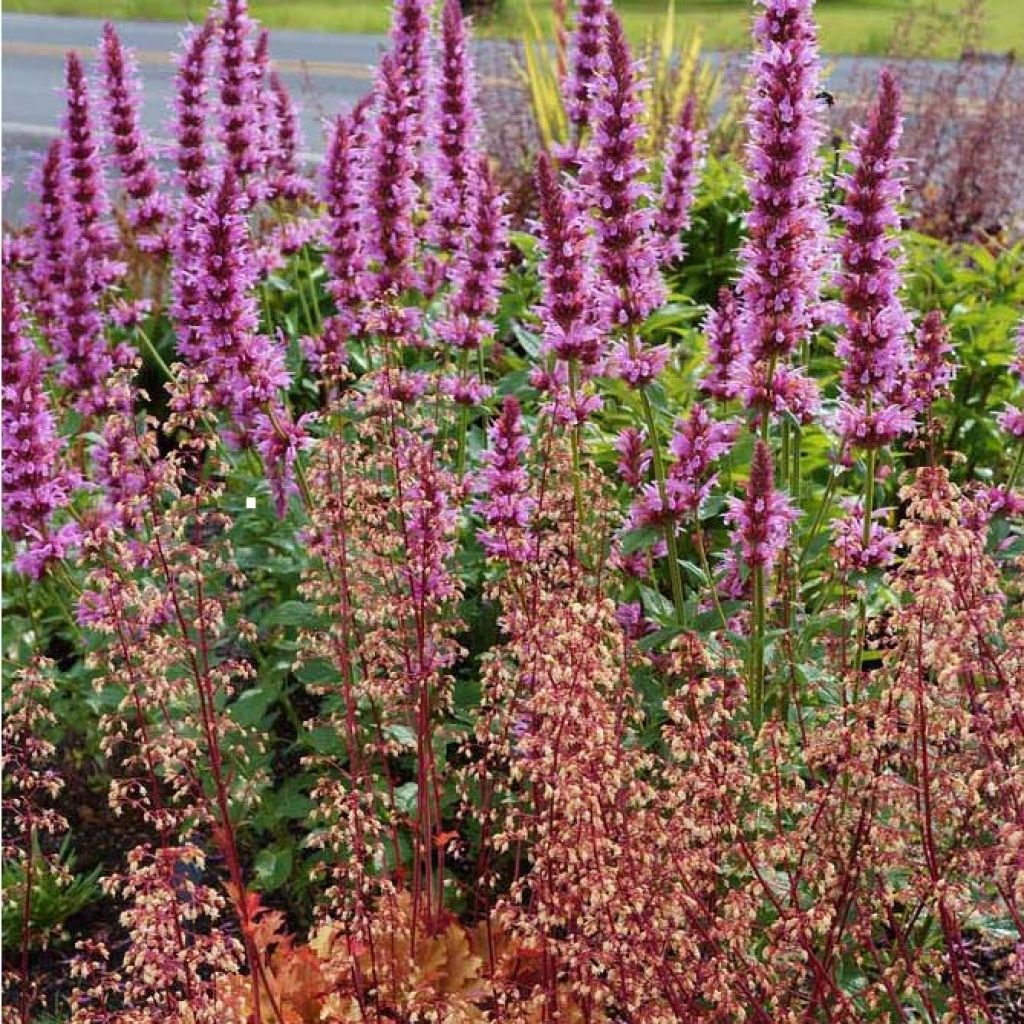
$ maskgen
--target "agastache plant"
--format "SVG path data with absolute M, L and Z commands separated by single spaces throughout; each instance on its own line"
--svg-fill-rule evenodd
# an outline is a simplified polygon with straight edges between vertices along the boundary
M 696 126 L 697 106 L 696 99 L 692 94 L 684 102 L 671 132 L 665 157 L 660 199 L 655 225 L 663 244 L 661 262 L 682 261 L 685 257 L 685 248 L 680 236 L 690 227 L 692 205 L 703 156 L 705 136 Z
M 109 222 L 110 204 L 93 116 L 92 100 L 85 69 L 80 56 L 73 50 L 67 54 L 65 69 L 65 91 L 66 111 L 63 123 L 65 156 L 67 161 L 67 175 L 71 212 L 86 249 L 97 263 L 101 277 L 106 281 L 114 275 L 114 268 L 106 264 L 114 245 L 112 228 Z
M 152 148 L 142 129 L 140 119 L 140 90 L 136 63 L 132 55 L 123 47 L 114 25 L 108 22 L 103 27 L 101 45 L 104 93 L 109 135 L 116 164 L 128 202 L 128 221 L 136 236 L 136 243 L 142 251 L 160 253 L 166 249 L 166 223 L 169 212 L 167 197 L 161 192 L 161 183 Z
M 569 75 L 563 85 L 568 118 L 572 128 L 571 149 L 578 151 L 591 120 L 598 75 L 601 69 L 604 55 L 606 23 L 610 9 L 609 0 L 582 0 L 576 11 L 576 22 L 572 38 Z
M 755 25 L 756 45 L 748 120 L 750 135 L 747 147 L 747 181 L 753 207 L 747 217 L 748 237 L 741 251 L 742 272 L 738 287 L 741 303 L 740 333 L 747 363 L 740 378 L 744 403 L 773 412 L 777 395 L 786 398 L 784 380 L 777 380 L 775 370 L 793 357 L 810 338 L 821 316 L 820 292 L 825 268 L 826 227 L 822 209 L 821 163 L 818 153 L 824 130 L 820 115 L 820 69 L 816 30 L 811 14 L 813 0 L 759 0 L 764 9 Z
M 476 89 L 475 74 L 459 0 L 446 0 L 441 17 L 441 50 L 434 91 L 434 110 L 430 113 L 437 136 L 431 215 L 434 219 L 438 244 L 442 250 L 455 251 L 462 231 L 468 228 L 471 216 L 474 168 L 480 133 L 475 95 Z
M 193 198 L 205 197 L 210 184 L 208 141 L 208 120 L 210 115 L 208 98 L 207 67 L 216 24 L 209 17 L 202 25 L 192 28 L 183 40 L 183 50 L 178 58 L 175 76 L 175 109 L 173 129 L 178 177 L 184 190 Z

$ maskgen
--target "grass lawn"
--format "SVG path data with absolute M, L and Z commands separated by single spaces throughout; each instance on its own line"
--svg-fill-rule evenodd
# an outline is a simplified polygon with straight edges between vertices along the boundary
M 962 0 L 818 0 L 817 13 L 825 50 L 836 53 L 883 53 L 895 22 L 913 7 L 936 7 L 955 26 Z M 385 32 L 389 22 L 390 0 L 251 0 L 252 12 L 270 27 L 376 34 Z M 203 0 L 7 0 L 5 7 L 8 11 L 137 19 L 195 20 L 206 9 Z M 751 4 L 741 0 L 675 0 L 681 30 L 699 28 L 707 48 L 745 48 L 748 39 Z M 988 0 L 988 15 L 983 48 L 1001 53 L 1013 48 L 1024 55 L 1024 0 Z M 506 37 L 520 35 L 526 22 L 525 10 L 528 2 L 543 19 L 550 7 L 546 0 L 500 0 L 497 16 L 478 25 L 480 34 Z M 665 8 L 665 0 L 618 0 L 617 5 L 633 38 L 641 38 L 658 23 Z M 938 56 L 953 56 L 954 44 L 950 41 Z

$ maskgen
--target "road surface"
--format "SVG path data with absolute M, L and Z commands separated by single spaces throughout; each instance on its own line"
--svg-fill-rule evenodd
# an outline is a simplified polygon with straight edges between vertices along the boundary
M 102 22 L 93 19 L 4 14 L 2 18 L 3 93 L 2 97 L 3 173 L 10 181 L 4 200 L 4 219 L 18 220 L 25 203 L 25 178 L 58 128 L 64 103 L 60 92 L 65 51 L 75 48 L 93 65 Z M 274 63 L 301 106 L 306 148 L 314 155 L 323 151 L 323 121 L 362 95 L 370 85 L 374 65 L 387 41 L 377 36 L 333 35 L 275 29 L 270 42 Z M 173 90 L 173 52 L 178 50 L 183 26 L 167 23 L 118 22 L 121 39 L 137 53 L 143 85 L 144 125 L 158 144 L 168 142 Z
M 60 93 L 65 52 L 76 49 L 93 66 L 102 23 L 97 19 L 2 14 L 2 97 L 3 173 L 8 185 L 3 202 L 3 219 L 14 224 L 22 220 L 27 197 L 26 180 L 44 148 L 57 132 L 64 104 Z M 307 154 L 317 158 L 324 150 L 324 125 L 339 110 L 353 102 L 369 88 L 377 61 L 388 42 L 383 36 L 345 35 L 274 29 L 271 35 L 271 57 L 300 107 Z M 123 41 L 135 51 L 142 77 L 144 124 L 159 146 L 167 147 L 173 94 L 173 54 L 178 50 L 184 26 L 172 23 L 117 22 Z M 509 43 L 485 40 L 476 42 L 477 61 L 485 89 L 507 88 L 515 83 Z M 829 57 L 829 88 L 841 98 L 855 93 L 876 75 L 881 61 L 863 58 Z M 509 115 L 515 117 L 526 96 L 512 94 L 511 102 L 489 112 L 490 131 L 501 133 Z M 982 70 L 994 86 L 1001 73 L 1000 63 Z M 909 113 L 912 118 L 916 97 L 908 96 Z M 721 55 L 707 54 L 714 63 Z

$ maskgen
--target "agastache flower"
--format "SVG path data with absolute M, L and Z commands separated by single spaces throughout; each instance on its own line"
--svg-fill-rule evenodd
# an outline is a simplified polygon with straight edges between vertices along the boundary
M 596 285 L 593 274 L 593 251 L 584 219 L 571 194 L 559 181 L 550 156 L 541 152 L 538 162 L 536 181 L 540 206 L 544 258 L 542 266 L 543 300 L 538 310 L 543 324 L 543 338 L 545 349 L 565 361 L 575 360 L 585 366 L 593 366 L 601 356 L 603 347 L 603 325 L 594 300 Z
M 60 557 L 75 539 L 68 533 L 58 531 L 55 539 L 51 537 L 51 521 L 55 513 L 67 506 L 76 480 L 62 464 L 63 446 L 45 387 L 45 358 L 25 334 L 14 286 L 6 273 L 3 277 L 2 360 L 3 396 L 2 413 L 3 469 L 3 510 L 5 527 L 14 541 L 28 541 L 29 552 L 18 555 L 18 569 L 38 578 L 50 557 Z
M 768 574 L 788 541 L 791 525 L 799 516 L 785 495 L 774 488 L 774 475 L 771 452 L 764 442 L 759 439 L 756 443 L 745 498 L 730 497 L 725 519 L 733 528 L 730 534 L 733 544 L 739 547 L 746 565 L 752 569 L 760 567 Z
M 269 74 L 269 87 L 273 102 L 273 128 L 275 135 L 270 168 L 271 174 L 271 196 L 279 196 L 291 202 L 304 201 L 310 199 L 310 186 L 299 171 L 298 160 L 302 145 L 302 139 L 298 113 L 287 88 L 277 71 Z
M 838 569 L 843 572 L 857 571 L 862 572 L 875 568 L 886 568 L 893 563 L 899 543 L 899 534 L 878 520 L 883 520 L 888 510 L 884 509 L 874 509 L 867 546 L 864 542 L 864 513 L 862 503 L 856 499 L 848 498 L 843 501 L 843 515 L 832 521 L 833 549 Z
M 401 292 L 413 282 L 413 261 L 415 238 L 413 215 L 417 196 L 414 121 L 410 112 L 409 88 L 398 59 L 393 54 L 385 54 L 378 67 L 377 89 L 378 105 L 373 143 L 368 202 L 371 225 L 367 235 L 371 256 L 377 263 L 375 282 L 377 298 L 391 292 Z
M 368 285 L 363 237 L 363 222 L 361 201 L 360 153 L 358 149 L 354 122 L 351 116 L 339 115 L 334 124 L 324 168 L 323 197 L 327 207 L 327 251 L 325 262 L 330 273 L 328 287 L 337 306 L 338 328 L 342 337 L 357 333 L 360 328 L 361 306 L 367 295 Z
M 102 164 L 93 124 L 88 83 L 81 57 L 73 50 L 66 55 L 65 84 L 66 111 L 63 123 L 64 133 L 64 152 L 66 159 L 72 215 L 77 222 L 82 239 L 97 259 L 106 260 L 114 253 L 115 243 L 108 217 L 110 210 Z M 100 275 L 106 281 L 114 272 L 114 268 L 104 262 Z
M 398 77 L 404 82 L 406 111 L 418 130 L 424 112 L 429 68 L 429 3 L 425 0 L 395 0 L 391 29 L 392 51 Z
M 69 198 L 62 139 L 52 140 L 36 173 L 32 190 L 36 197 L 29 210 L 32 228 L 34 259 L 31 275 L 36 298 L 36 312 L 42 326 L 46 327 L 55 315 L 66 272 L 67 224 Z
M 703 405 L 694 406 L 689 416 L 677 423 L 669 446 L 674 458 L 667 471 L 664 503 L 657 485 L 647 484 L 631 510 L 630 521 L 635 526 L 654 525 L 668 520 L 679 522 L 698 513 L 717 482 L 717 473 L 712 470 L 713 465 L 732 445 L 738 430 L 736 422 L 715 422 Z
M 97 258 L 93 246 L 77 225 L 69 225 L 65 255 L 66 275 L 58 301 L 52 337 L 53 346 L 61 367 L 58 382 L 72 394 L 75 408 L 86 415 L 103 413 L 110 410 L 117 394 L 107 388 L 107 380 L 117 366 L 129 365 L 133 353 L 125 346 L 110 347 L 107 342 L 100 305 L 103 283 L 97 270 L 101 263 Z
M 208 89 L 206 78 L 208 53 L 214 30 L 214 20 L 208 19 L 203 25 L 193 29 L 186 38 L 183 52 L 178 59 L 175 75 L 175 110 L 173 130 L 178 177 L 185 192 L 194 198 L 204 197 L 210 186 L 207 145 Z
M 239 183 L 232 167 L 227 165 L 211 197 L 200 227 L 200 240 L 204 289 L 201 326 L 201 361 L 217 403 L 233 412 L 240 426 L 248 430 L 254 426 L 257 413 L 276 400 L 279 389 L 287 386 L 289 381 L 280 345 L 257 333 L 258 315 L 254 294 L 255 272 Z
M 441 59 L 436 90 L 436 109 L 434 116 L 437 148 L 432 212 L 437 243 L 443 250 L 454 251 L 471 218 L 471 193 L 479 136 L 478 116 L 475 104 L 475 77 L 459 0 L 446 0 L 441 19 Z
M 494 330 L 492 319 L 497 311 L 506 249 L 506 217 L 503 211 L 503 197 L 485 156 L 480 156 L 473 182 L 471 223 L 462 233 L 461 240 L 450 270 L 452 289 L 446 314 L 435 330 L 439 338 L 457 349 L 476 349 Z
M 950 333 L 940 310 L 932 310 L 924 318 L 916 334 L 913 354 L 906 380 L 907 392 L 906 401 L 915 412 L 925 411 L 946 392 L 956 373 L 956 364 L 952 358 L 953 348 L 949 340 Z
M 652 233 L 653 211 L 648 204 L 649 190 L 642 183 L 647 163 L 638 155 L 638 142 L 643 133 L 643 104 L 637 96 L 636 72 L 621 21 L 614 11 L 609 11 L 606 22 L 607 67 L 598 80 L 598 89 L 593 111 L 594 132 L 583 165 L 582 179 L 593 210 L 598 259 L 602 269 L 606 291 L 606 317 L 611 326 L 628 330 L 635 328 L 664 300 L 665 290 L 658 268 L 659 248 Z
M 815 28 L 811 15 L 812 0 L 758 0 L 766 9 L 756 22 L 755 80 L 751 95 L 750 136 L 747 153 L 747 179 L 753 207 L 747 217 L 748 239 L 742 249 L 743 274 L 738 287 L 742 307 L 740 331 L 745 352 L 752 361 L 784 360 L 808 340 L 820 313 L 820 293 L 825 261 L 826 227 L 821 208 L 821 170 L 818 149 L 824 131 L 819 116 L 819 61 Z
M 670 137 L 664 165 L 660 203 L 656 220 L 656 229 L 662 240 L 661 260 L 680 261 L 685 258 L 685 248 L 680 237 L 690 226 L 692 205 L 703 154 L 704 135 L 696 129 L 696 98 L 691 94 L 684 103 Z
M 854 130 L 853 170 L 841 179 L 846 198 L 838 213 L 846 228 L 840 246 L 842 265 L 839 280 L 843 302 L 843 327 L 835 351 L 843 362 L 842 385 L 849 402 L 862 408 L 860 417 L 848 416 L 860 432 L 845 437 L 853 445 L 860 445 L 859 435 L 879 433 L 866 424 L 875 406 L 899 404 L 898 389 L 908 365 L 907 335 L 912 325 L 899 299 L 901 257 L 898 240 L 892 233 L 899 225 L 898 204 L 902 196 L 897 150 L 902 128 L 899 87 L 887 68 L 881 74 L 878 98 L 870 113 L 868 125 Z M 890 411 L 885 430 L 895 426 L 898 418 Z
M 169 313 L 176 332 L 177 352 L 193 365 L 202 362 L 207 352 L 203 328 L 205 295 L 203 238 L 201 232 L 205 206 L 201 199 L 186 191 L 173 232 L 174 252 L 171 281 L 172 296 Z
M 739 388 L 738 377 L 744 358 L 738 329 L 740 310 L 735 294 L 731 288 L 724 287 L 719 290 L 717 307 L 710 309 L 704 324 L 704 333 L 707 344 L 707 361 L 708 371 L 699 383 L 700 390 L 725 402 L 737 396 Z
M 483 517 L 487 527 L 477 533 L 489 556 L 515 561 L 522 561 L 529 553 L 529 522 L 537 503 L 530 494 L 530 480 L 523 461 L 530 445 L 524 433 L 519 401 L 511 395 L 504 398 L 501 413 L 489 429 L 489 447 L 482 457 L 484 468 L 477 473 L 474 488 L 480 496 L 473 509 Z
M 167 199 L 160 191 L 160 180 L 152 148 L 141 127 L 140 118 L 140 89 L 136 62 L 130 53 L 125 50 L 113 24 L 106 22 L 103 27 L 100 48 L 101 52 L 108 133 L 114 152 L 114 160 L 122 179 L 126 195 L 130 201 L 128 213 L 129 223 L 136 234 L 136 241 L 143 252 L 162 252 L 166 245 L 164 228 L 168 213 Z
M 614 446 L 620 457 L 616 469 L 621 479 L 632 489 L 638 489 L 644 481 L 652 460 L 652 451 L 647 445 L 646 433 L 634 427 L 628 427 L 619 433 Z
M 254 44 L 252 38 L 253 26 L 249 17 L 247 0 L 223 0 L 219 23 L 220 55 L 220 137 L 227 153 L 228 160 L 237 178 L 242 180 L 259 170 L 260 126 L 253 117 L 257 105 Z
M 574 141 L 577 147 L 591 120 L 597 76 L 601 68 L 605 41 L 605 27 L 609 10 L 609 0 L 581 0 L 576 13 L 576 24 L 572 40 L 569 77 L 564 87 L 568 117 L 573 129 Z

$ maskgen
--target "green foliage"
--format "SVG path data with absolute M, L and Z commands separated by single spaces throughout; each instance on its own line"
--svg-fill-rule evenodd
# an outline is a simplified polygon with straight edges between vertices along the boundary
M 70 836 L 66 836 L 59 849 L 56 866 L 43 856 L 36 838 L 32 852 L 32 889 L 30 897 L 29 947 L 38 948 L 66 941 L 68 934 L 66 926 L 69 920 L 103 896 L 99 880 L 103 870 L 100 865 L 83 874 L 75 873 L 76 856 L 72 848 Z M 9 861 L 3 864 L 2 897 L 2 946 L 5 951 L 14 951 L 21 947 L 23 935 L 23 910 L 27 870 L 25 863 Z

